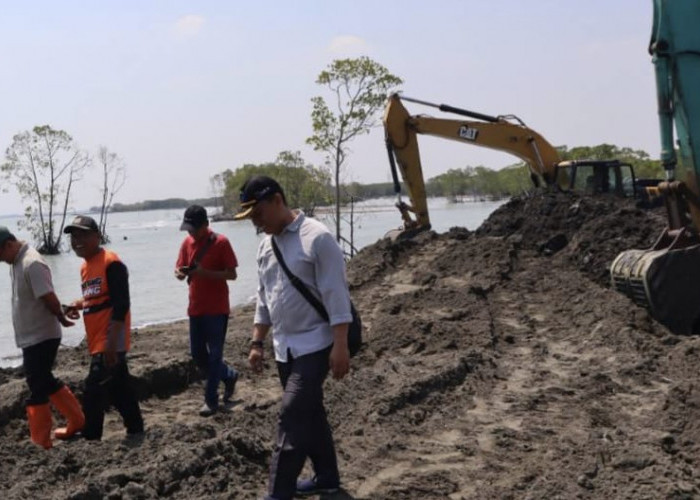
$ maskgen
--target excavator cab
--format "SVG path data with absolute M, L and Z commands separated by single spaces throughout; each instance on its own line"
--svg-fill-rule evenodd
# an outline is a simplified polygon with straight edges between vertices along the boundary
M 636 180 L 633 165 L 616 160 L 603 160 L 599 161 L 589 160 L 581 161 L 562 161 L 557 166 L 557 172 L 564 171 L 569 181 L 568 190 L 590 195 L 605 194 L 611 194 L 622 197 L 636 197 Z

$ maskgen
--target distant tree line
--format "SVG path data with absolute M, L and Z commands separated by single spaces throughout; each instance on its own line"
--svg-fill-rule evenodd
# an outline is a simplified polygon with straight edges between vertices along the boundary
M 353 182 L 343 187 L 343 192 L 346 193 L 346 203 L 352 197 L 359 199 L 369 199 L 382 197 L 395 196 L 395 190 L 393 182 L 362 184 L 357 182 Z M 401 183 L 403 193 L 405 193 L 404 183 Z
M 298 152 L 285 151 L 279 154 L 275 161 L 261 164 L 246 164 L 234 170 L 229 169 L 213 177 L 212 184 L 219 186 L 224 214 L 236 213 L 239 205 L 238 198 L 241 186 L 251 175 L 268 175 L 277 179 L 285 190 L 290 206 L 300 207 L 311 214 L 316 206 L 329 206 L 334 200 L 329 171 L 307 164 Z M 462 201 L 466 199 L 499 199 L 523 193 L 533 188 L 528 169 L 522 161 L 497 170 L 481 166 L 469 166 L 451 169 L 426 181 L 426 192 L 428 197 L 445 197 L 454 201 Z M 564 146 L 558 147 L 562 160 L 594 160 L 617 159 L 632 164 L 637 178 L 663 178 L 663 170 L 659 160 L 652 160 L 645 151 L 605 144 L 595 146 L 583 146 L 571 148 Z M 394 184 L 390 182 L 364 184 L 353 182 L 341 185 L 341 203 L 346 204 L 353 198 L 357 200 L 394 196 Z M 401 192 L 406 195 L 405 185 L 401 182 Z
M 129 204 L 114 203 L 111 207 L 111 212 L 125 212 L 151 210 L 166 209 L 172 209 L 185 208 L 193 204 L 196 204 L 207 207 L 213 207 L 220 206 L 221 202 L 221 197 L 210 197 L 208 198 L 189 199 L 179 198 L 170 198 L 159 200 L 147 200 L 140 202 Z M 98 207 L 91 207 L 92 211 L 98 210 Z
M 303 209 L 306 213 L 313 214 L 314 208 L 331 206 L 335 198 L 330 171 L 310 165 L 301 156 L 300 152 L 282 151 L 274 161 L 257 164 L 245 164 L 233 170 L 228 169 L 212 177 L 211 182 L 215 197 L 196 199 L 172 198 L 160 200 L 151 200 L 130 204 L 113 203 L 111 210 L 115 212 L 184 208 L 194 203 L 209 207 L 220 207 L 223 214 L 230 215 L 238 211 L 240 190 L 245 180 L 254 175 L 266 175 L 277 179 L 283 187 L 290 206 Z M 526 165 L 520 162 L 495 170 L 483 166 L 456 168 L 426 180 L 426 192 L 429 197 L 445 197 L 454 201 L 469 199 L 499 199 L 523 193 L 533 188 Z M 562 160 L 592 160 L 615 159 L 631 163 L 638 178 L 662 178 L 663 172 L 660 161 L 651 159 L 645 151 L 603 144 L 598 146 L 582 146 L 569 149 L 565 146 L 559 148 Z M 341 185 L 341 204 L 347 204 L 353 199 L 360 200 L 395 196 L 394 182 L 372 183 L 365 184 L 353 182 Z M 408 195 L 403 181 L 400 189 L 403 195 Z
M 443 196 L 454 201 L 460 201 L 466 198 L 485 199 L 498 199 L 519 194 L 532 189 L 528 168 L 523 161 L 498 170 L 494 170 L 481 166 L 450 169 L 445 173 L 429 179 L 426 183 L 427 196 Z M 595 146 L 583 146 L 571 148 L 564 146 L 558 148 L 562 160 L 610 160 L 615 159 L 629 163 L 633 166 L 636 178 L 663 178 L 663 170 L 659 160 L 652 160 L 645 151 L 605 144 Z

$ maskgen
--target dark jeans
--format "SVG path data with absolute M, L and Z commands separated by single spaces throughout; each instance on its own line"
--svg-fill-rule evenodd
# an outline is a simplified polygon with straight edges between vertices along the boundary
M 144 425 L 138 402 L 132 384 L 127 365 L 126 354 L 122 351 L 118 356 L 117 364 L 110 368 L 105 366 L 102 354 L 97 354 L 92 356 L 89 373 L 85 381 L 85 388 L 83 398 L 83 410 L 86 421 L 82 434 L 87 439 L 101 439 L 103 430 L 104 414 L 107 407 L 111 403 L 121 415 L 128 434 L 143 433 Z
M 205 401 L 212 408 L 218 408 L 218 387 L 221 380 L 231 379 L 236 372 L 223 361 L 223 350 L 228 322 L 228 315 L 202 315 L 200 316 L 190 316 L 190 343 L 191 355 L 201 372 L 207 379 L 205 389 Z
M 269 483 L 269 494 L 277 499 L 290 499 L 294 496 L 297 480 L 307 457 L 311 460 L 318 484 L 323 486 L 334 487 L 339 485 L 339 475 L 336 454 L 331 431 L 323 403 L 323 382 L 329 370 L 330 347 L 321 351 L 296 358 L 288 354 L 288 363 L 277 363 L 281 383 L 284 390 L 278 424 L 277 442 L 272 458 Z
M 30 391 L 30 395 L 26 402 L 27 405 L 37 405 L 49 403 L 49 396 L 59 390 L 63 386 L 62 382 L 54 377 L 52 370 L 60 343 L 60 339 L 50 339 L 26 348 L 22 349 L 23 355 L 23 364 L 25 373 L 26 381 Z

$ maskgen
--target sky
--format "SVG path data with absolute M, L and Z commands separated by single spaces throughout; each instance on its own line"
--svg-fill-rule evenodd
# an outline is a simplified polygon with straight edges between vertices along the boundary
M 421 0 L 181 1 L 177 0 L 29 1 L 0 0 L 0 164 L 14 135 L 45 123 L 69 133 L 80 147 L 95 156 L 100 145 L 121 156 L 127 168 L 127 182 L 113 201 L 124 203 L 172 197 L 191 198 L 211 196 L 210 177 L 226 169 L 274 160 L 281 150 L 299 151 L 307 162 L 321 166 L 325 158 L 304 142 L 311 134 L 311 97 L 331 97 L 314 80 L 335 59 L 368 56 L 404 80 L 404 95 L 493 115 L 515 114 L 554 145 L 589 146 L 605 143 L 641 149 L 658 158 L 659 145 L 652 63 L 647 51 L 652 19 L 652 0 L 589 0 L 585 2 L 553 0 Z M 518 161 L 514 156 L 422 135 L 419 139 L 425 178 L 468 165 L 500 168 Z M 381 126 L 352 142 L 344 179 L 365 183 L 391 180 Z M 70 204 L 77 211 L 98 204 L 100 177 L 96 170 L 82 180 Z M 0 185 L 0 214 L 21 213 L 23 205 L 13 186 Z M 450 117 L 432 109 L 406 102 L 410 113 Z

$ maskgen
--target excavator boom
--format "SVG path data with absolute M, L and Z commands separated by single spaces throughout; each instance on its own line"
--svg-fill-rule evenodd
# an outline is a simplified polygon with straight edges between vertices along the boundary
M 556 149 L 540 134 L 526 126 L 523 121 L 514 116 L 492 116 L 442 104 L 435 104 L 395 94 L 388 99 L 384 116 L 385 138 L 396 191 L 399 198 L 397 205 L 403 218 L 403 232 L 397 236 L 408 237 L 417 232 L 430 228 L 425 185 L 417 138 L 418 134 L 432 136 L 509 153 L 523 160 L 529 169 L 531 180 L 536 188 L 544 184 L 567 190 L 577 188 L 588 190 L 591 194 L 612 192 L 624 196 L 624 185 L 627 180 L 634 195 L 634 173 L 631 165 L 614 160 L 598 161 L 562 161 Z M 404 106 L 402 101 L 409 101 L 466 117 L 472 120 L 435 118 L 422 115 L 411 115 Z M 397 173 L 397 164 L 406 185 L 411 203 L 407 204 L 401 201 L 400 194 L 401 188 Z
M 651 249 L 626 251 L 617 256 L 611 267 L 611 277 L 613 286 L 650 310 L 655 317 L 676 333 L 700 333 L 700 239 L 698 235 L 700 228 L 700 150 L 700 39 L 700 0 L 653 0 L 654 14 L 650 49 L 655 71 L 661 143 L 661 159 L 666 172 L 667 181 L 659 184 L 656 190 L 664 196 L 669 224 Z M 677 163 L 674 136 L 674 124 L 681 158 Z
M 555 183 L 559 156 L 555 148 L 538 133 L 528 128 L 522 123 L 512 123 L 503 117 L 494 117 L 442 104 L 438 105 L 401 96 L 395 94 L 390 97 L 385 110 L 384 119 L 385 137 L 397 195 L 401 191 L 396 171 L 397 163 L 408 190 L 411 202 L 410 206 L 400 201 L 396 204 L 401 212 L 404 223 L 405 236 L 430 228 L 430 224 L 424 180 L 417 138 L 417 134 L 429 135 L 502 151 L 510 153 L 524 160 L 529 167 L 533 183 L 538 187 L 543 182 L 548 185 Z M 402 100 L 411 101 L 434 107 L 444 111 L 475 118 L 482 121 L 453 120 L 433 118 L 425 116 L 411 116 L 403 104 Z M 410 214 L 415 214 L 414 219 Z

